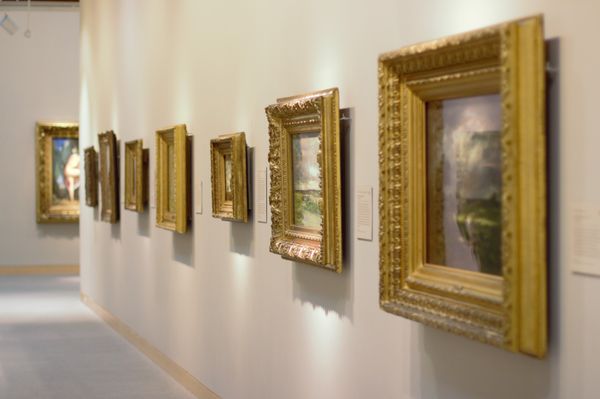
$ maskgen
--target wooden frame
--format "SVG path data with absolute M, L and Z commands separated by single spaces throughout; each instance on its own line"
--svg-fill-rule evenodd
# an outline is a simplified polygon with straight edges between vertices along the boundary
M 545 102 L 544 45 L 541 17 L 533 17 L 406 48 L 379 56 L 380 218 L 380 305 L 385 310 L 420 322 L 509 350 L 540 357 L 545 354 L 547 345 L 546 296 L 546 197 L 544 111 Z M 499 176 L 501 180 L 498 275 L 459 269 L 430 262 L 430 249 L 437 245 L 429 239 L 436 236 L 436 191 L 427 189 L 435 186 L 436 173 L 428 168 L 429 155 L 440 143 L 427 132 L 435 129 L 435 120 L 428 120 L 429 105 L 442 100 L 491 94 L 498 95 L 500 117 L 498 141 Z
M 307 263 L 340 273 L 342 269 L 342 228 L 340 150 L 339 105 L 338 88 L 334 88 L 300 96 L 281 99 L 276 103 L 265 108 L 269 125 L 269 161 L 271 181 L 270 187 L 271 221 L 272 234 L 270 244 L 270 251 L 288 259 Z M 301 187 L 307 179 L 302 176 L 309 172 L 313 174 L 305 189 Z M 302 148 L 305 144 L 315 148 L 304 155 Z M 302 156 L 313 163 L 303 166 Z
M 186 125 L 182 124 L 156 131 L 156 194 L 157 208 L 156 223 L 158 227 L 184 234 L 187 230 L 189 201 L 188 196 L 189 161 L 188 146 L 188 139 Z
M 100 173 L 101 203 L 101 220 L 113 224 L 118 222 L 120 205 L 119 202 L 119 164 L 118 149 L 116 136 L 112 130 L 107 132 L 98 134 L 100 159 L 100 165 L 99 169 Z
M 47 123 L 37 122 L 36 127 L 36 216 L 37 223 L 77 223 L 79 219 L 79 190 L 80 162 L 78 148 L 78 140 L 79 134 L 78 125 L 74 123 Z
M 148 150 L 143 148 L 143 140 L 133 140 L 125 143 L 125 196 L 124 207 L 126 209 L 138 212 L 143 212 L 148 199 Z
M 212 211 L 213 217 L 231 221 L 244 222 L 248 221 L 247 154 L 245 133 L 241 132 L 221 136 L 211 140 L 211 171 L 212 193 Z
M 86 188 L 86 206 L 95 207 L 98 205 L 98 155 L 93 146 L 84 149 L 85 186 Z

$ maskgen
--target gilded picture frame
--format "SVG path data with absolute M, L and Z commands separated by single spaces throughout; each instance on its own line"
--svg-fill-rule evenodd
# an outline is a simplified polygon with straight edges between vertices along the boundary
M 212 216 L 223 220 L 248 223 L 248 195 L 247 172 L 247 148 L 244 132 L 230 134 L 223 135 L 211 140 L 211 167 L 212 199 Z
M 512 351 L 538 357 L 544 356 L 547 346 L 545 118 L 545 88 L 543 22 L 540 15 L 401 49 L 379 56 L 380 269 L 380 305 L 385 311 Z M 464 264 L 450 264 L 460 245 L 471 248 L 467 255 L 477 260 L 479 269 L 467 270 Z M 460 130 L 450 130 L 457 104 L 456 100 L 471 104 L 460 112 Z M 488 110 L 496 117 L 481 120 L 486 101 L 495 105 Z M 487 131 L 481 130 L 491 119 L 497 119 L 497 128 Z M 491 187 L 499 189 L 486 197 L 475 197 Z M 453 162 L 457 171 L 454 182 L 450 180 Z M 458 212 L 445 218 L 453 206 Z M 445 157 L 437 164 L 440 153 Z
M 143 148 L 143 139 L 130 141 L 125 143 L 125 181 L 124 189 L 125 193 L 124 204 L 125 209 L 137 212 L 143 212 L 148 200 L 148 150 Z
M 53 123 L 37 122 L 36 127 L 36 217 L 37 223 L 78 223 L 80 211 L 79 198 L 80 166 L 79 143 L 79 128 L 77 123 Z
M 342 252 L 342 217 L 339 95 L 337 87 L 314 93 L 281 99 L 266 108 L 269 130 L 269 146 L 271 229 L 270 251 L 287 259 L 315 265 L 341 274 L 343 265 Z
M 86 199 L 86 206 L 95 207 L 98 205 L 98 155 L 94 147 L 92 146 L 84 149 L 84 161 L 85 177 Z
M 173 231 L 182 234 L 187 231 L 189 198 L 188 197 L 189 160 L 188 137 L 185 123 L 156 131 L 156 223 L 158 227 Z
M 116 136 L 113 131 L 108 131 L 103 133 L 98 134 L 99 148 L 99 164 L 100 186 L 101 208 L 101 220 L 113 224 L 118 222 L 120 206 L 119 201 L 119 162 L 117 141 Z

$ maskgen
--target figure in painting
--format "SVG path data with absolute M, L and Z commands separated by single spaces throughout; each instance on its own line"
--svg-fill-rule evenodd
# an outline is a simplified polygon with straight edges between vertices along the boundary
M 80 187 L 80 157 L 76 147 L 71 149 L 71 154 L 65 163 L 64 172 L 65 185 L 67 190 L 70 201 L 75 201 L 75 193 L 76 189 Z
M 80 158 L 78 148 L 78 140 L 69 138 L 53 138 L 53 179 L 53 204 L 65 204 L 71 202 L 78 201 L 78 189 L 80 185 Z

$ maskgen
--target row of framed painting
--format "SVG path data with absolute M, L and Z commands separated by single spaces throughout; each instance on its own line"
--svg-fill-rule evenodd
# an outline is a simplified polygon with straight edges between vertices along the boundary
M 184 234 L 190 221 L 191 155 L 191 137 L 187 133 L 186 125 L 182 124 L 156 131 L 156 226 Z M 248 222 L 247 166 L 245 133 L 241 133 L 223 135 L 211 141 L 213 216 L 232 221 Z M 93 146 L 84 150 L 84 159 L 86 182 L 86 205 L 94 207 L 98 205 L 98 196 L 101 200 L 101 220 L 111 223 L 117 223 L 119 219 L 119 155 L 117 138 L 113 130 L 98 135 L 99 155 Z M 124 209 L 143 213 L 148 202 L 149 182 L 148 178 L 149 160 L 149 150 L 143 148 L 143 140 L 125 142 L 124 177 Z M 100 184 L 100 195 L 98 195 L 98 180 Z
M 542 357 L 547 348 L 546 289 L 545 86 L 542 17 L 537 16 L 412 46 L 379 56 L 379 232 L 380 306 L 386 311 L 516 352 Z M 269 149 L 271 228 L 270 250 L 285 258 L 343 272 L 339 94 L 336 88 L 283 99 L 265 109 L 269 127 Z M 189 173 L 190 145 L 184 124 L 156 132 L 156 225 L 182 233 L 187 230 L 190 180 Z M 248 222 L 246 146 L 244 133 L 238 133 L 211 140 L 212 215 L 228 220 Z M 99 134 L 99 163 L 94 148 L 85 149 L 86 204 L 97 205 L 96 164 L 99 168 L 103 221 L 116 222 L 119 210 L 116 138 L 112 132 Z M 147 153 L 140 140 L 125 143 L 125 208 L 141 212 L 147 199 Z M 72 201 L 77 178 L 74 171 L 76 152 L 68 141 L 76 126 L 63 126 L 67 135 L 39 157 L 44 164 L 51 150 L 65 161 L 53 171 L 61 176 L 56 183 L 64 201 Z M 48 201 L 54 191 L 40 184 L 40 201 Z M 50 134 L 55 127 L 38 128 Z

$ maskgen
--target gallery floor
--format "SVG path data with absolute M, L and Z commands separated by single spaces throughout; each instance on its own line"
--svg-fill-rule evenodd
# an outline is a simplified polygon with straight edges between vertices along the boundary
M 194 397 L 189 393 L 100 320 L 96 315 L 79 301 L 79 277 L 65 276 L 42 277 L 0 276 L 0 398 L 24 399 L 186 399 Z

